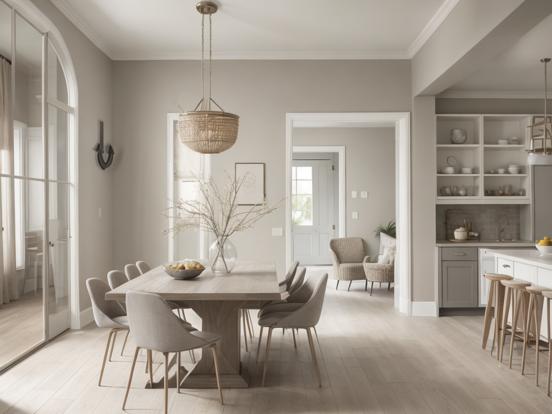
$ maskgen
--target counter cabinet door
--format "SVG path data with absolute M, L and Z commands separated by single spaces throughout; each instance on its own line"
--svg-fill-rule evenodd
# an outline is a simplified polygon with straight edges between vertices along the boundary
M 514 276 L 514 265 L 513 261 L 509 260 L 499 257 L 497 260 L 497 268 L 496 273 L 501 274 L 512 276 Z
M 442 261 L 442 307 L 449 308 L 457 308 L 478 307 L 478 266 L 477 261 Z

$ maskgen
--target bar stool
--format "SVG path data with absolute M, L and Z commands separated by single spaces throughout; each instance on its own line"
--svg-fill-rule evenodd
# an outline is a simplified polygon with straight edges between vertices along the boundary
M 494 349 L 495 340 L 500 340 L 499 331 L 502 325 L 501 320 L 503 306 L 504 292 L 505 289 L 500 282 L 514 279 L 511 276 L 502 274 L 485 273 L 484 277 L 490 281 L 490 285 L 483 324 L 483 329 L 482 348 L 486 349 L 487 342 L 493 317 L 495 320 L 495 324 L 491 351 L 491 355 Z
M 540 334 L 543 305 L 543 297 L 542 292 L 547 289 L 533 284 L 525 289 L 529 295 L 529 301 L 526 318 L 526 327 L 524 339 L 522 358 L 522 365 L 521 374 L 524 375 L 527 349 L 531 340 L 530 336 L 533 335 L 533 339 L 535 343 L 536 359 L 536 386 L 538 386 L 539 364 L 540 340 Z
M 548 353 L 549 351 L 548 358 L 547 383 L 547 395 L 550 396 L 551 375 L 552 363 L 552 348 L 551 333 L 550 310 L 550 302 L 552 298 L 552 291 L 548 290 L 542 292 L 543 299 L 546 299 L 546 305 L 547 303 L 546 309 L 547 331 Z
M 526 319 L 523 315 L 522 319 L 523 327 L 521 331 L 518 330 L 518 324 L 520 312 L 524 315 L 526 314 L 527 304 L 527 295 L 526 288 L 532 283 L 515 279 L 517 280 L 504 280 L 500 282 L 506 289 L 506 298 L 504 306 L 504 314 L 502 336 L 501 335 L 499 355 L 500 353 L 500 360 L 502 360 L 505 337 L 506 333 L 511 335 L 509 354 L 509 368 L 512 368 L 513 348 L 516 336 L 523 341 L 523 335 L 526 331 Z M 508 328 L 506 324 L 508 317 L 510 306 L 512 309 L 512 322 L 510 327 Z

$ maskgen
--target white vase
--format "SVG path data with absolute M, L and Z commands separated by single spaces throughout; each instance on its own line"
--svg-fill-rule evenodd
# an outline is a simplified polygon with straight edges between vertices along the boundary
M 223 241 L 216 239 L 211 245 L 209 249 L 209 262 L 213 273 L 220 274 L 226 274 L 231 272 L 235 265 L 237 258 L 237 251 L 235 246 L 228 238 Z

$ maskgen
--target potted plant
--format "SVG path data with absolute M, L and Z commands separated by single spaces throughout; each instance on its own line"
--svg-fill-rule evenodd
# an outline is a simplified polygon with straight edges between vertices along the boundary
M 381 233 L 383 233 L 390 236 L 394 238 L 396 238 L 396 224 L 394 220 L 392 220 L 385 224 L 383 224 L 378 226 L 374 231 L 376 237 L 379 237 Z

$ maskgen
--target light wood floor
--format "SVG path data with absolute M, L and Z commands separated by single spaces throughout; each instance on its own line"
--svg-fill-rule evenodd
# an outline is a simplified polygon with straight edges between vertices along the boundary
M 332 281 L 328 288 L 323 316 L 318 328 L 322 349 L 323 389 L 316 388 L 305 334 L 299 336 L 299 349 L 295 352 L 291 336 L 275 332 L 266 388 L 259 388 L 260 370 L 254 363 L 254 352 L 246 356 L 246 367 L 252 376 L 252 388 L 225 391 L 225 407 L 220 407 L 216 390 L 184 390 L 178 395 L 170 389 L 170 409 L 172 413 L 367 413 L 552 413 L 552 399 L 546 397 L 543 386 L 536 388 L 534 384 L 533 353 L 530 357 L 526 377 L 519 375 L 520 354 L 516 353 L 513 371 L 499 364 L 480 348 L 481 317 L 408 318 L 393 312 L 392 292 L 376 289 L 372 298 L 363 289 L 363 283 L 354 284 L 350 293 L 344 289 L 336 292 Z M 96 385 L 107 331 L 91 328 L 66 334 L 0 377 L 0 413 L 49 413 L 102 414 L 120 412 L 129 366 L 132 343 L 122 359 L 117 353 L 116 361 L 107 365 L 104 388 Z M 142 388 L 146 378 L 143 364 L 139 364 L 128 406 L 128 412 L 142 414 L 159 413 L 162 406 L 162 390 L 146 390 Z M 544 352 L 541 382 L 545 384 L 545 361 L 547 356 Z
M 22 296 L 19 300 L 0 306 L 0 366 L 4 365 L 40 342 L 43 338 L 43 317 L 42 292 L 40 290 L 37 294 L 31 293 Z

